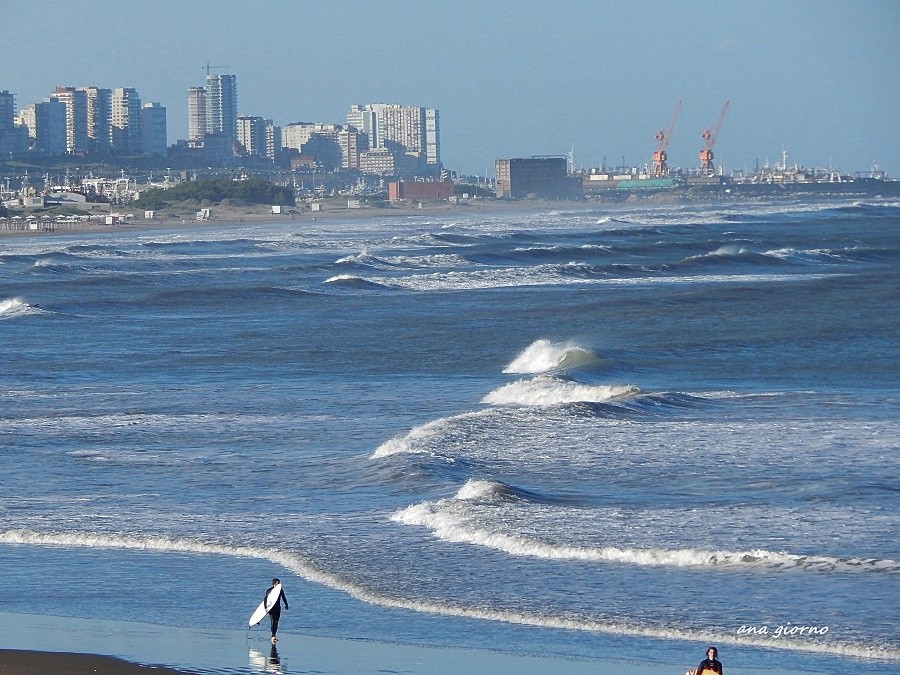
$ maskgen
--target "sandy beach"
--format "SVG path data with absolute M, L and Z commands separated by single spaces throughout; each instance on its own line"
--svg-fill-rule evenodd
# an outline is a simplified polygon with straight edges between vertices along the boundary
M 18 675 L 48 675 L 52 674 L 81 675 L 139 675 L 149 673 L 155 673 L 161 675 L 175 675 L 189 671 L 178 671 L 164 667 L 135 664 L 114 657 L 90 654 L 80 654 L 15 650 L 0 650 L 0 672 Z
M 108 225 L 98 220 L 53 225 L 49 228 L 38 226 L 31 230 L 23 221 L 15 226 L 9 219 L 0 225 L 0 238 L 12 236 L 49 236 L 70 233 L 119 232 L 149 230 L 165 230 L 265 222 L 293 222 L 299 224 L 321 221 L 356 220 L 375 218 L 408 217 L 430 218 L 453 215 L 515 213 L 535 213 L 561 211 L 594 211 L 605 208 L 616 209 L 618 204 L 595 201 L 566 201 L 550 202 L 542 200 L 488 200 L 478 199 L 447 203 L 424 203 L 418 206 L 403 203 L 386 206 L 361 206 L 357 208 L 348 208 L 345 203 L 337 202 L 324 205 L 320 211 L 312 211 L 307 208 L 291 209 L 288 213 L 274 214 L 270 205 L 210 205 L 210 219 L 197 221 L 196 213 L 200 207 L 192 205 L 174 206 L 155 213 L 153 219 L 145 218 L 142 210 L 125 207 L 116 207 L 115 211 L 133 216 L 115 225 Z

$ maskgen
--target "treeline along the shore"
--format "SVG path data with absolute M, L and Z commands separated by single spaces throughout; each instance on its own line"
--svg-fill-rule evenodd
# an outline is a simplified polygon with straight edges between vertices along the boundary
M 159 210 L 187 200 L 207 201 L 218 203 L 225 199 L 230 199 L 249 204 L 294 205 L 294 195 L 291 187 L 277 185 L 259 178 L 252 178 L 237 181 L 224 177 L 204 180 L 183 182 L 169 189 L 153 188 L 143 191 L 139 199 L 134 203 L 135 207 L 151 210 Z

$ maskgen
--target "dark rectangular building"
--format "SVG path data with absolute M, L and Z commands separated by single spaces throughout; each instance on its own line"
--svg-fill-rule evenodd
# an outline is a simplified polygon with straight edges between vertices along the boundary
M 534 198 L 553 200 L 580 198 L 578 181 L 574 181 L 567 176 L 567 159 L 563 156 L 545 156 L 540 157 L 501 159 L 495 161 L 496 197 L 511 199 Z

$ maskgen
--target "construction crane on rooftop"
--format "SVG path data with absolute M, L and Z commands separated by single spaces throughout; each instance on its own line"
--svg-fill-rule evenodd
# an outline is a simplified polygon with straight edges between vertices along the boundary
M 667 148 L 675 125 L 680 114 L 682 102 L 679 100 L 676 105 L 669 124 L 665 130 L 659 130 L 655 135 L 658 145 L 652 156 L 653 165 L 651 173 L 655 176 L 665 176 L 668 174 L 667 157 Z
M 701 134 L 701 138 L 705 141 L 704 149 L 699 152 L 700 165 L 700 174 L 703 176 L 711 176 L 715 174 L 715 167 L 713 161 L 714 156 L 713 149 L 718 137 L 720 129 L 729 108 L 730 100 L 726 100 L 715 125 L 712 129 L 708 128 Z
M 210 74 L 211 69 L 227 68 L 231 67 L 227 65 L 211 65 L 208 61 L 207 64 L 202 68 L 206 70 L 207 78 Z

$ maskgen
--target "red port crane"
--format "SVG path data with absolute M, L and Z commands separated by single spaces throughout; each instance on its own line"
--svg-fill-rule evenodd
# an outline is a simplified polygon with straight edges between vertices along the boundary
M 679 100 L 676 105 L 669 124 L 666 130 L 659 130 L 655 135 L 658 145 L 652 156 L 653 163 L 652 172 L 653 176 L 666 176 L 668 173 L 668 167 L 666 163 L 667 157 L 667 147 L 669 142 L 675 125 L 681 110 L 681 101 Z
M 704 149 L 699 152 L 699 158 L 701 163 L 700 170 L 700 174 L 704 176 L 711 176 L 715 174 L 715 169 L 713 161 L 714 156 L 713 151 L 720 129 L 729 107 L 731 101 L 726 101 L 722 109 L 715 125 L 712 129 L 707 129 L 701 134 L 701 138 L 705 141 Z

